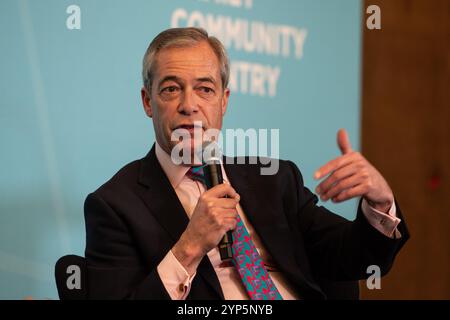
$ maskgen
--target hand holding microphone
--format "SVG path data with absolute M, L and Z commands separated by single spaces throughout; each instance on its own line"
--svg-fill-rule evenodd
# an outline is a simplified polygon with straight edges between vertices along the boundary
M 178 260 L 186 269 L 190 275 L 194 273 L 203 257 L 214 247 L 219 246 L 219 250 L 222 260 L 231 259 L 232 230 L 236 228 L 238 212 L 236 208 L 241 198 L 234 189 L 228 184 L 222 183 L 221 176 L 220 157 L 214 157 L 214 153 L 211 158 L 204 159 L 206 172 L 207 184 L 210 188 L 200 196 L 196 206 L 186 229 L 178 241 L 172 249 L 172 252 Z
M 205 177 L 207 189 L 211 189 L 218 185 L 223 184 L 223 179 L 221 167 L 221 156 L 220 152 L 219 147 L 216 142 L 206 142 L 203 146 L 203 161 L 205 165 L 203 169 Z M 230 230 L 225 233 L 218 246 L 221 260 L 228 260 L 232 258 L 232 246 L 233 240 L 232 231 Z

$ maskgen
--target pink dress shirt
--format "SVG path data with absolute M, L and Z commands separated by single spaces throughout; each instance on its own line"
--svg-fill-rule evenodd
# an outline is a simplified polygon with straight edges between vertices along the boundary
M 203 184 L 185 176 L 190 167 L 175 165 L 168 154 L 156 143 L 156 156 L 186 212 L 190 218 L 193 213 L 199 197 L 206 190 Z M 197 273 L 190 275 L 171 252 L 170 250 L 157 267 L 158 273 L 168 293 L 173 300 L 184 300 L 189 293 L 191 284 Z M 207 255 L 216 273 L 226 300 L 240 300 L 249 299 L 236 269 L 230 264 L 226 265 L 222 264 L 218 248 L 213 248 Z M 272 279 L 284 300 L 293 300 L 301 298 L 293 289 L 281 272 L 276 271 L 271 257 L 264 247 L 256 232 L 249 223 L 240 205 L 238 205 L 237 210 L 247 229 Z M 363 199 L 362 211 L 372 226 L 385 235 L 392 238 L 396 231 L 396 238 L 400 237 L 397 227 L 401 220 L 396 216 L 395 202 L 391 207 L 388 214 L 375 210 Z M 222 167 L 224 182 L 228 184 L 228 179 L 225 171 Z

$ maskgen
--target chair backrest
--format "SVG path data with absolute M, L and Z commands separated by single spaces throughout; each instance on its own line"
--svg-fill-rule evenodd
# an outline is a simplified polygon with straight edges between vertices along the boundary
M 87 277 L 87 272 L 86 261 L 84 257 L 73 255 L 67 255 L 60 258 L 55 265 L 55 277 L 59 298 L 62 300 L 84 300 L 88 298 Z

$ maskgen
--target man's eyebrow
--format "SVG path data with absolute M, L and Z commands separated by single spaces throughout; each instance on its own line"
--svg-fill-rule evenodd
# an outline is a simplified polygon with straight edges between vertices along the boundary
M 178 83 L 182 83 L 183 82 L 182 79 L 174 75 L 169 75 L 164 77 L 159 81 L 158 85 L 158 89 L 164 82 L 169 81 L 173 81 Z M 209 82 L 215 85 L 216 85 L 216 80 L 212 77 L 199 77 L 201 78 L 196 78 L 196 81 L 201 82 Z
M 215 85 L 216 84 L 216 80 L 212 77 L 203 77 L 195 79 L 199 82 L 209 82 Z
M 169 81 L 173 81 L 179 83 L 181 82 L 181 79 L 178 77 L 173 75 L 169 75 L 167 76 L 166 76 L 160 80 L 158 84 L 158 89 L 164 82 Z

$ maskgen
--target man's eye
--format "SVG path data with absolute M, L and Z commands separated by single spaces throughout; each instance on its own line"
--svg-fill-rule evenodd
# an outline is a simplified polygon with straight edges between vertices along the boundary
M 178 91 L 178 87 L 174 86 L 168 86 L 170 87 L 166 87 L 161 90 L 161 92 L 172 93 L 174 93 Z
M 215 92 L 214 91 L 212 88 L 208 87 L 201 87 L 200 90 L 204 93 L 210 94 Z

